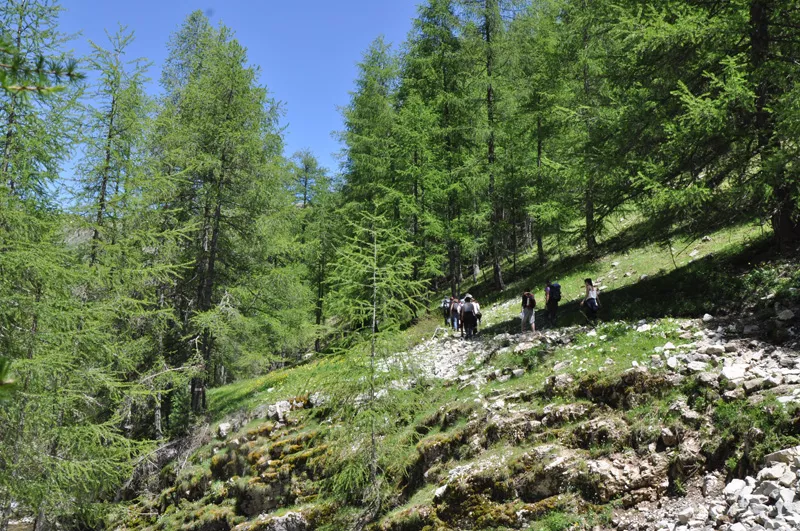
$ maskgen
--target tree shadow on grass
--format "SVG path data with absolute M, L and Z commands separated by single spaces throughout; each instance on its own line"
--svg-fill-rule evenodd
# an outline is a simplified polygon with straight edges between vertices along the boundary
M 601 305 L 597 318 L 601 321 L 628 321 L 633 322 L 643 319 L 674 317 L 698 318 L 707 313 L 725 315 L 737 312 L 752 294 L 752 286 L 748 286 L 743 273 L 752 269 L 754 263 L 775 259 L 779 256 L 770 239 L 765 237 L 742 248 L 714 254 L 664 273 L 615 289 L 602 292 L 600 297 Z M 577 299 L 562 304 L 559 309 L 556 329 L 569 326 L 590 324 Z M 484 334 L 517 333 L 521 330 L 519 317 L 494 324 L 482 330 Z M 537 330 L 549 330 L 544 309 L 540 309 L 536 314 Z M 495 297 L 487 297 L 487 302 L 506 299 L 515 291 L 510 289 Z M 588 271 L 586 262 L 570 262 L 569 272 L 579 268 Z M 554 265 L 540 272 L 537 277 L 542 278 L 558 269 L 559 265 Z

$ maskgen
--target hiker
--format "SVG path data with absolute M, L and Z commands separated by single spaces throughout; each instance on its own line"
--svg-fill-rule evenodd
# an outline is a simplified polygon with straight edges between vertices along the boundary
M 459 301 L 453 295 L 450 300 L 450 321 L 452 325 L 454 331 L 459 331 Z
M 545 297 L 547 316 L 551 327 L 555 327 L 557 318 L 558 305 L 561 298 L 561 285 L 557 282 L 551 283 L 551 280 L 546 280 Z
M 481 311 L 480 306 L 477 300 L 473 297 L 472 299 L 472 303 L 475 307 L 476 323 L 474 334 L 477 335 L 478 331 L 479 326 L 480 328 L 482 315 Z
M 468 340 L 473 338 L 475 328 L 477 324 L 476 307 L 472 300 L 471 296 L 467 294 L 464 299 L 464 302 L 461 308 L 460 316 L 462 325 L 462 337 Z
M 597 320 L 597 313 L 600 306 L 598 289 L 593 284 L 591 279 L 587 278 L 585 281 L 585 296 L 579 305 L 587 307 L 587 317 L 592 324 Z
M 535 333 L 535 311 L 536 301 L 534 296 L 528 288 L 522 295 L 521 333 L 525 333 L 526 323 L 530 324 L 531 331 Z
M 448 327 L 450 323 L 450 306 L 451 298 L 445 297 L 442 301 L 440 307 L 443 313 L 444 321 L 444 327 Z

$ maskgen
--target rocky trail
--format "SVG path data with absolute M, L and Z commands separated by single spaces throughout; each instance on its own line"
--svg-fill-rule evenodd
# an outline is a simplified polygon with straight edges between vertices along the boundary
M 800 400 L 800 329 L 794 310 L 780 309 L 769 320 L 711 317 L 608 323 L 597 328 L 571 326 L 529 334 L 484 335 L 468 342 L 442 328 L 407 352 L 391 357 L 388 362 L 401 360 L 431 385 L 453 390 L 454 401 L 441 404 L 437 412 L 410 427 L 417 435 L 412 458 L 401 477 L 395 509 L 369 529 L 387 531 L 419 531 L 454 529 L 540 529 L 539 520 L 553 514 L 565 520 L 554 528 L 567 529 L 578 515 L 596 531 L 800 530 L 800 448 L 790 445 L 764 458 L 750 454 L 771 435 L 752 425 L 733 439 L 714 418 L 716 406 L 728 403 L 737 410 L 765 408 L 776 416 Z M 234 529 L 238 531 L 309 531 L 329 522 L 331 508 L 316 501 L 327 478 L 330 406 L 322 390 L 303 397 L 288 397 L 233 416 L 218 425 L 215 438 L 207 437 L 201 449 L 152 502 L 142 507 L 142 514 L 158 514 L 171 505 L 189 505 L 207 521 L 190 529 Z M 609 335 L 612 329 L 625 337 L 646 338 L 651 353 L 632 358 Z M 305 426 L 305 419 L 325 419 L 315 427 Z M 592 355 L 602 363 L 597 369 L 590 368 Z M 283 507 L 297 507 L 291 511 L 274 513 Z M 167 524 L 143 529 L 169 529 Z M 771 339 L 776 330 L 783 341 Z

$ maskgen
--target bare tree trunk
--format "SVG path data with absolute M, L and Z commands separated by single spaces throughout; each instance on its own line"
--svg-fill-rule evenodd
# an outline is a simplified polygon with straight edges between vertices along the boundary
M 490 242 L 495 288 L 504 291 L 505 287 L 502 274 L 499 226 L 501 221 L 500 206 L 496 196 L 495 169 L 496 156 L 495 149 L 495 101 L 493 85 L 494 52 L 492 43 L 494 24 L 494 14 L 497 9 L 497 0 L 485 0 L 484 27 L 484 35 L 486 47 L 486 56 L 487 86 L 486 96 L 487 114 L 489 133 L 487 141 L 487 158 L 489 177 L 488 193 L 492 210 L 492 224 L 490 228 Z

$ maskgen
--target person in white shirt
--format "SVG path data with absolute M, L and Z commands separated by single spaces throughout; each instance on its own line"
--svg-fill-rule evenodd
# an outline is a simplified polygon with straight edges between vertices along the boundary
M 591 279 L 587 278 L 585 281 L 585 296 L 583 300 L 580 304 L 581 307 L 585 306 L 587 310 L 587 317 L 590 322 L 595 322 L 597 318 L 597 313 L 600 306 L 599 296 L 599 292 L 596 286 L 594 286 Z

